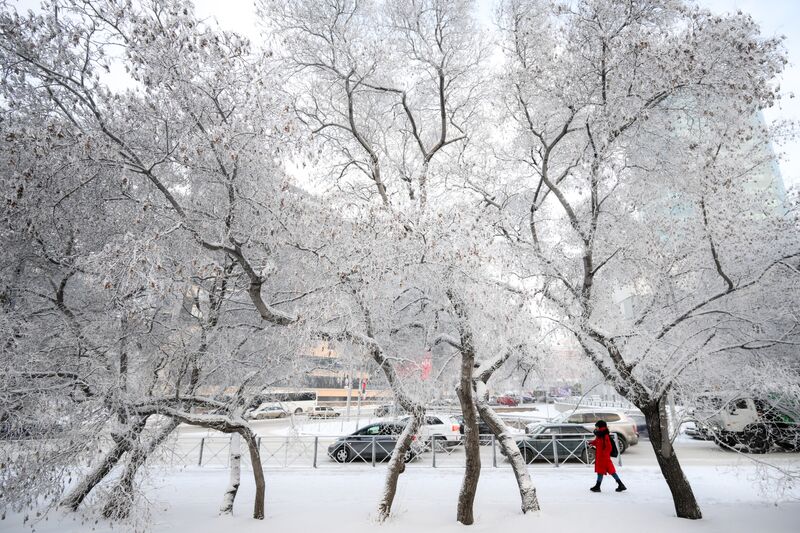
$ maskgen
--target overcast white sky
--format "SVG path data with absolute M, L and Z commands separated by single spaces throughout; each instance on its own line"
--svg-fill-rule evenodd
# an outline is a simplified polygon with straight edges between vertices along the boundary
M 800 0 L 696 0 L 698 4 L 718 12 L 730 12 L 740 10 L 750 13 L 761 26 L 764 34 L 769 36 L 784 35 L 790 63 L 787 67 L 781 81 L 784 97 L 776 107 L 765 112 L 767 122 L 786 119 L 800 120 L 800 31 Z M 198 15 L 205 17 L 215 17 L 222 27 L 256 37 L 254 0 L 194 0 Z M 775 146 L 775 150 L 781 155 L 781 170 L 785 186 L 800 186 L 800 140 L 788 140 Z M 482 16 L 490 18 L 493 0 L 478 0 Z M 20 9 L 39 5 L 39 0 L 11 0 L 11 4 L 16 4 Z M 790 97 L 794 93 L 798 94 L 796 98 Z

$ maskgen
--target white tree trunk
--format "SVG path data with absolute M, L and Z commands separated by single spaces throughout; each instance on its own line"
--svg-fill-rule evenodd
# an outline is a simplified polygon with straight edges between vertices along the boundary
M 229 457 L 230 467 L 229 480 L 228 487 L 224 495 L 222 504 L 220 508 L 220 514 L 227 514 L 232 515 L 234 503 L 240 485 L 241 475 L 241 437 L 238 433 L 234 433 L 231 437 Z
M 424 415 L 424 409 L 418 406 L 413 411 L 405 428 L 399 437 L 389 463 L 387 475 L 385 481 L 383 494 L 378 507 L 378 520 L 382 522 L 389 517 L 396 490 L 399 477 L 405 470 L 405 454 L 410 448 L 412 440 L 419 428 L 422 424 Z
M 506 425 L 488 404 L 488 391 L 485 384 L 481 381 L 476 381 L 476 387 L 477 391 L 476 400 L 477 409 L 481 417 L 489 426 L 502 449 L 509 460 L 517 482 L 521 499 L 521 509 L 523 513 L 540 510 L 536 489 L 529 474 L 526 463 L 514 439 L 509 432 Z

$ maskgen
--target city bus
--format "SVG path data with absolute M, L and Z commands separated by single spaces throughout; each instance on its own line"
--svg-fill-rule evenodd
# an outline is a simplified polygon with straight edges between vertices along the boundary
M 317 393 L 313 390 L 294 390 L 290 391 L 284 390 L 265 390 L 258 395 L 261 400 L 261 404 L 269 404 L 278 405 L 284 409 L 287 413 L 294 414 L 306 413 L 317 405 Z

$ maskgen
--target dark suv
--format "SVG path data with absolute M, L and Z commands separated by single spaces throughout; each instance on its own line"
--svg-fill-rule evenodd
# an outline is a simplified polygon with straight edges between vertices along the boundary
M 538 424 L 531 427 L 531 432 L 523 437 L 516 439 L 517 444 L 527 464 L 541 458 L 551 463 L 557 459 L 559 463 L 570 459 L 574 459 L 587 464 L 594 460 L 594 449 L 587 445 L 594 439 L 593 433 L 580 424 Z M 504 450 L 500 451 L 505 454 Z
M 479 417 L 478 418 L 479 440 L 480 445 L 489 445 L 492 441 L 492 437 L 493 433 L 491 429 L 488 424 Z M 454 417 L 460 422 L 459 431 L 462 436 L 462 443 L 465 430 L 463 415 L 458 415 Z
M 352 462 L 356 460 L 370 461 L 374 460 L 380 462 L 387 461 L 391 456 L 399 436 L 404 430 L 404 424 L 382 422 L 368 425 L 347 436 L 340 437 L 328 447 L 328 455 L 337 462 Z M 411 461 L 424 450 L 424 446 L 415 438 L 412 442 L 411 448 L 406 452 L 405 461 Z

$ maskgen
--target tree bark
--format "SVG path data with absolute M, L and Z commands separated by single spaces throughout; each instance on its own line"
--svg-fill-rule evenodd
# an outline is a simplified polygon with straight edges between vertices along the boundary
M 128 517 L 133 503 L 134 495 L 134 481 L 139 469 L 147 460 L 160 444 L 164 442 L 179 424 L 176 420 L 170 419 L 165 427 L 161 428 L 155 436 L 146 444 L 133 447 L 122 475 L 110 493 L 109 498 L 102 512 L 105 517 L 111 519 L 123 519 Z
M 639 407 L 645 416 L 651 443 L 663 476 L 671 492 L 677 516 L 683 518 L 695 520 L 702 518 L 702 513 L 689 483 L 686 478 L 676 455 L 670 443 L 670 437 L 668 432 L 663 429 L 668 425 L 662 420 L 663 400 Z
M 367 348 L 371 357 L 382 370 L 393 393 L 396 400 L 407 412 L 411 413 L 411 419 L 398 439 L 390 461 L 382 497 L 378 507 L 378 521 L 384 521 L 390 515 L 399 475 L 405 471 L 404 455 L 406 451 L 410 448 L 411 442 L 422 422 L 425 411 L 424 406 L 416 402 L 412 398 L 405 390 L 390 360 L 386 357 L 380 344 L 375 340 L 373 326 L 369 310 L 358 291 L 352 288 L 352 293 L 363 314 L 365 330 L 365 335 L 356 334 L 346 331 L 338 336 L 342 339 Z M 322 336 L 329 337 L 328 333 Z
M 158 414 L 170 417 L 177 421 L 191 425 L 208 428 L 228 434 L 233 433 L 239 433 L 244 440 L 248 447 L 252 465 L 256 490 L 253 517 L 257 519 L 264 519 L 264 506 L 265 480 L 256 438 L 246 421 L 237 416 L 202 414 L 195 414 L 181 411 L 171 407 L 164 403 L 156 403 L 136 406 L 131 407 L 140 415 Z M 177 403 L 186 402 L 188 398 L 180 398 Z
M 456 389 L 464 420 L 465 473 L 459 497 L 457 509 L 457 522 L 467 525 L 474 523 L 473 507 L 479 479 L 481 466 L 480 455 L 479 432 L 473 387 L 474 371 L 476 367 L 476 354 L 475 346 L 466 306 L 460 295 L 450 287 L 446 293 L 458 318 L 457 325 L 460 338 L 459 350 L 461 354 L 460 381 Z
M 114 446 L 105 456 L 100 463 L 93 468 L 61 501 L 60 505 L 75 511 L 96 485 L 100 483 L 116 465 L 124 454 L 131 449 L 133 443 L 139 436 L 144 428 L 147 418 L 146 416 L 137 418 L 134 423 L 124 435 L 116 437 Z
M 606 348 L 614 366 L 614 372 L 593 354 L 590 348 L 578 337 L 586 353 L 609 382 L 613 383 L 615 388 L 620 395 L 627 398 L 639 408 L 645 416 L 651 444 L 663 476 L 671 492 L 677 517 L 695 520 L 702 518 L 702 514 L 690 484 L 686 478 L 671 443 L 664 396 L 656 400 L 646 387 L 632 375 L 633 366 L 623 360 L 620 350 L 613 341 L 604 337 L 595 331 L 591 331 L 589 336 L 599 344 Z
M 481 465 L 480 455 L 479 432 L 472 385 L 472 375 L 474 364 L 474 351 L 462 351 L 461 379 L 456 391 L 461 405 L 464 421 L 465 472 L 459 497 L 457 511 L 457 521 L 465 525 L 470 525 L 474 523 L 473 509 L 475 496 L 480 475 Z
M 265 489 L 265 480 L 256 437 L 250 428 L 245 426 L 237 431 L 244 440 L 248 447 L 253 470 L 256 493 L 254 503 L 253 519 L 264 519 Z
M 234 433 L 231 437 L 229 458 L 230 462 L 230 471 L 228 487 L 224 495 L 222 504 L 220 508 L 220 514 L 232 514 L 234 502 L 240 485 L 241 473 L 241 439 L 239 433 Z
M 507 426 L 489 405 L 488 400 L 489 396 L 486 384 L 493 374 L 497 370 L 508 360 L 512 353 L 509 349 L 505 354 L 500 354 L 482 363 L 474 372 L 473 380 L 476 393 L 476 406 L 482 419 L 487 423 L 509 460 L 519 488 L 521 501 L 521 509 L 523 513 L 540 510 L 537 494 L 527 469 L 527 465 L 514 439 L 509 432 Z
M 523 513 L 540 510 L 537 493 L 528 471 L 526 463 L 515 441 L 510 434 L 506 425 L 488 404 L 484 396 L 480 392 L 477 396 L 476 405 L 481 418 L 489 427 L 509 460 L 518 485 L 521 501 L 521 509 Z M 484 385 L 482 382 L 477 385 Z
M 396 445 L 393 451 L 385 481 L 383 495 L 378 507 L 378 520 L 382 522 L 389 517 L 400 474 L 404 472 L 405 468 L 405 454 L 410 448 L 413 439 L 422 424 L 424 416 L 424 409 L 420 406 L 416 406 L 405 428 L 399 437 Z

